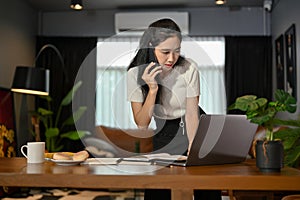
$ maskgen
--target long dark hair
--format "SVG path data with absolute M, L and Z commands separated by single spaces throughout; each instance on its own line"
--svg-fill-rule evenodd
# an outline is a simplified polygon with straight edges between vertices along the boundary
M 137 82 L 141 87 L 143 94 L 145 100 L 149 90 L 148 86 L 141 78 L 145 68 L 150 62 L 157 62 L 154 51 L 154 48 L 158 45 L 163 42 L 167 39 L 175 36 L 179 38 L 180 42 L 182 41 L 181 31 L 179 27 L 173 20 L 168 18 L 164 18 L 154 22 L 147 28 L 140 39 L 139 48 L 135 56 L 129 65 L 127 69 L 128 70 L 134 67 L 139 67 L 138 74 Z M 160 84 L 156 98 L 156 103 L 158 103 L 161 90 L 161 86 Z M 183 62 L 184 59 L 181 55 L 175 64 L 176 65 L 180 63 Z

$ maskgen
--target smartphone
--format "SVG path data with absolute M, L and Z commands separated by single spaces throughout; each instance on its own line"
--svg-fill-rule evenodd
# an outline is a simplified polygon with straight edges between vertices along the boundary
M 154 48 L 149 48 L 148 50 L 149 62 L 148 63 L 154 62 L 156 64 L 152 66 L 149 71 L 150 73 L 155 67 L 159 66 L 159 64 L 156 57 L 154 52 Z
M 147 66 L 152 62 L 156 63 L 150 68 L 149 73 L 156 67 L 160 65 L 159 64 L 154 53 L 154 48 L 148 48 L 148 56 L 147 63 L 143 64 L 144 65 L 139 66 L 139 73 L 138 77 L 142 77 L 143 74 Z M 155 79 L 158 83 L 160 82 L 159 77 L 159 76 L 158 74 L 155 78 Z M 139 81 L 142 85 L 146 83 L 141 79 L 138 79 L 138 83 Z
M 148 51 L 148 60 L 149 58 L 148 63 L 149 63 L 153 62 L 157 64 L 154 66 L 156 66 L 160 65 L 159 64 L 156 57 L 154 52 L 154 48 L 149 48 Z

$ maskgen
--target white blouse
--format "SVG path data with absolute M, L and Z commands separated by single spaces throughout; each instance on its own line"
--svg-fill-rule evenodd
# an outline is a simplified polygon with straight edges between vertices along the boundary
M 154 114 L 157 117 L 165 119 L 173 119 L 181 117 L 185 114 L 186 106 L 186 98 L 191 97 L 196 97 L 200 95 L 200 86 L 199 73 L 195 62 L 190 59 L 186 59 L 183 66 L 175 66 L 168 75 L 161 79 L 161 85 L 163 85 L 161 93 L 160 105 L 155 105 Z M 127 100 L 131 102 L 144 102 L 144 98 L 141 87 L 137 82 L 138 71 L 138 67 L 133 67 L 128 71 L 127 76 Z

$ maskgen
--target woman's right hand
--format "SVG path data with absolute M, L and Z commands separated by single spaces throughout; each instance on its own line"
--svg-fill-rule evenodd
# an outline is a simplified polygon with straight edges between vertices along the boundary
M 149 88 L 149 90 L 156 90 L 158 89 L 158 85 L 156 80 L 155 77 L 159 75 L 162 71 L 162 67 L 160 66 L 155 66 L 156 64 L 155 62 L 151 62 L 145 69 L 143 73 L 142 78 L 148 86 Z

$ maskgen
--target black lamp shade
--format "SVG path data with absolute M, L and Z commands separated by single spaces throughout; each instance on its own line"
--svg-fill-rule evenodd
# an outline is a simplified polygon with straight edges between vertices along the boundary
M 11 91 L 21 93 L 39 95 L 49 95 L 49 73 L 50 73 L 48 69 L 32 67 L 18 66 L 17 66 L 15 71 L 14 78 Z

